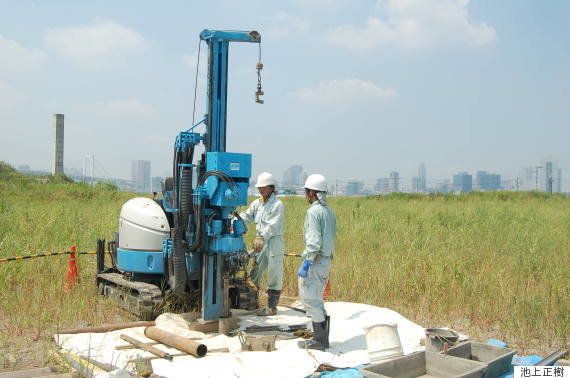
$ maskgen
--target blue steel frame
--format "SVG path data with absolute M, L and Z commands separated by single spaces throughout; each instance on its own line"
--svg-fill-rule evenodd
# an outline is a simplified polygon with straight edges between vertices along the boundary
M 251 155 L 239 154 L 211 154 L 215 153 L 224 153 L 226 149 L 227 109 L 228 53 L 229 42 L 240 42 L 261 43 L 261 37 L 259 33 L 254 31 L 219 31 L 205 29 L 200 34 L 200 39 L 207 42 L 209 55 L 208 74 L 207 107 L 208 111 L 205 119 L 207 130 L 204 140 L 207 153 L 207 165 L 213 161 L 220 162 L 225 158 L 242 163 L 240 174 L 235 174 L 231 167 L 224 167 L 223 172 L 234 178 L 237 184 L 238 196 L 239 200 L 218 197 L 227 191 L 220 182 L 216 193 L 210 197 L 203 188 L 196 188 L 198 193 L 210 198 L 209 208 L 219 208 L 222 214 L 230 214 L 242 201 L 244 197 L 247 202 L 247 189 L 251 172 Z M 202 284 L 202 317 L 206 320 L 216 320 L 222 315 L 223 307 L 223 292 L 222 288 L 223 274 L 223 255 L 229 252 L 246 249 L 241 232 L 233 235 L 206 235 L 209 242 L 204 244 L 203 251 Z M 207 170 L 220 170 L 220 166 L 210 167 L 206 166 Z M 214 176 L 207 180 L 219 181 Z
M 228 53 L 229 42 L 242 42 L 261 43 L 261 37 L 259 33 L 252 31 L 225 31 L 211 30 L 205 29 L 200 34 L 200 39 L 206 41 L 208 45 L 209 56 L 208 83 L 208 95 L 207 139 L 205 142 L 207 151 L 216 152 L 224 152 L 226 148 L 227 93 Z
M 179 132 L 174 145 L 179 152 L 203 142 L 206 148 L 206 161 L 199 167 L 189 164 L 178 164 L 179 175 L 184 169 L 198 169 L 203 168 L 207 171 L 221 171 L 233 179 L 234 185 L 229 186 L 214 176 L 208 178 L 204 184 L 194 189 L 193 200 L 196 205 L 205 200 L 204 215 L 202 220 L 205 224 L 207 218 L 217 210 L 224 219 L 238 206 L 247 204 L 247 190 L 251 173 L 251 154 L 226 153 L 227 101 L 228 52 L 229 42 L 240 42 L 261 43 L 261 35 L 255 31 L 219 31 L 205 29 L 200 34 L 200 38 L 208 44 L 209 59 L 208 68 L 207 113 L 203 119 L 186 131 Z M 201 272 L 202 292 L 202 317 L 206 320 L 216 320 L 223 314 L 223 255 L 234 252 L 245 251 L 245 244 L 243 238 L 246 228 L 241 220 L 234 221 L 234 233 L 223 233 L 221 226 L 215 219 L 211 225 L 206 223 L 203 245 L 199 251 L 186 253 L 186 266 L 188 277 L 196 278 Z M 129 254 L 122 253 L 125 270 L 142 271 L 146 273 L 161 273 L 159 269 L 165 270 L 164 266 L 150 268 L 148 255 L 137 252 Z M 164 192 L 163 206 L 167 212 L 175 213 L 179 211 L 180 197 L 176 203 L 172 202 L 173 191 Z M 168 259 L 172 258 L 172 239 L 168 238 L 163 243 L 163 254 Z M 202 135 L 192 131 L 202 123 L 206 123 L 206 133 Z M 202 261 L 202 272 L 199 271 L 200 257 Z

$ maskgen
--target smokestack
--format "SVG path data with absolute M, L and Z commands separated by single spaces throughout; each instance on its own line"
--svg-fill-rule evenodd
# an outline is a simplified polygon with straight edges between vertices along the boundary
M 63 164 L 64 142 L 64 114 L 53 114 L 53 128 L 54 146 L 54 150 L 52 170 L 53 175 L 64 174 Z

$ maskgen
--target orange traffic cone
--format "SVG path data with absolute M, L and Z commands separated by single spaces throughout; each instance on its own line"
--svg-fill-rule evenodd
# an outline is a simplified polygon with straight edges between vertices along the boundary
M 77 283 L 79 279 L 77 266 L 76 261 L 76 246 L 71 246 L 70 251 L 68 263 L 68 269 L 66 277 L 66 282 L 65 289 L 69 290 Z
M 328 280 L 323 293 L 323 300 L 327 301 L 330 297 L 331 293 L 331 282 L 329 277 L 329 280 Z

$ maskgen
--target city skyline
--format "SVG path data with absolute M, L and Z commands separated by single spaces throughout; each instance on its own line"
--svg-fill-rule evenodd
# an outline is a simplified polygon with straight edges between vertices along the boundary
M 228 151 L 253 153 L 253 172 L 272 171 L 279 174 L 293 163 L 302 164 L 306 173 L 320 172 L 334 180 L 358 177 L 371 182 L 394 171 L 404 178 L 418 177 L 417 164 L 424 161 L 432 178 L 448 178 L 459 171 L 490 171 L 515 179 L 521 167 L 538 165 L 537 161 L 551 153 L 563 168 L 570 166 L 570 109 L 566 104 L 570 94 L 570 46 L 565 43 L 570 30 L 566 15 L 570 14 L 570 3 L 559 0 L 546 3 L 509 0 L 499 3 L 488 1 L 421 1 L 402 0 L 397 8 L 391 1 L 353 3 L 341 0 L 295 0 L 273 3 L 256 1 L 234 4 L 220 0 L 192 5 L 174 1 L 169 8 L 142 2 L 52 3 L 25 1 L 5 3 L 0 19 L 0 159 L 16 166 L 26 164 L 38 169 L 49 170 L 51 114 L 65 114 L 65 166 L 81 168 L 85 154 L 93 154 L 112 177 L 129 178 L 129 161 L 143 159 L 151 161 L 155 175 L 165 176 L 170 172 L 174 139 L 178 132 L 191 126 L 199 32 L 206 27 L 259 30 L 262 36 L 264 105 L 254 104 L 258 50 L 250 45 L 232 45 L 230 55 L 228 123 Z M 205 58 L 201 60 L 196 112 L 197 120 L 204 114 Z M 418 28 L 405 34 L 400 27 L 410 21 Z
M 493 171 L 478 170 L 472 173 L 467 171 L 458 172 L 448 177 L 428 178 L 426 171 L 426 164 L 422 163 L 418 165 L 418 176 L 402 177 L 398 171 L 392 171 L 385 177 L 381 177 L 371 180 L 363 180 L 356 177 L 336 179 L 329 179 L 329 191 L 351 195 L 363 193 L 373 194 L 399 192 L 418 193 L 464 191 L 523 190 L 551 191 L 555 193 L 570 193 L 570 187 L 566 185 L 567 175 L 561 173 L 570 169 L 560 168 L 557 160 L 550 159 L 542 159 L 539 165 L 520 167 L 519 174 L 514 177 L 506 177 Z M 91 155 L 86 155 L 85 159 L 88 164 L 84 165 L 83 170 L 72 167 L 64 166 L 65 174 L 79 180 L 109 180 L 120 184 L 122 188 L 139 192 L 160 191 L 161 187 L 160 180 L 167 176 L 152 176 L 150 169 L 150 161 L 139 160 L 131 162 L 131 175 L 130 180 L 110 176 L 107 170 Z M 302 187 L 307 174 L 301 165 L 292 165 L 284 171 L 282 180 L 277 179 L 279 189 L 289 190 Z M 457 189 L 454 181 L 456 176 L 465 174 L 471 176 L 470 190 Z M 30 165 L 24 164 L 13 167 L 23 172 L 38 174 L 49 174 L 49 171 L 35 170 Z M 256 179 L 255 173 L 250 180 L 250 185 L 254 186 Z M 95 163 L 102 174 L 98 176 L 95 170 Z M 146 172 L 143 177 L 137 177 L 142 169 Z M 551 169 L 547 175 L 549 165 Z M 141 181 L 147 182 L 146 186 Z M 277 173 L 273 175 L 278 177 Z

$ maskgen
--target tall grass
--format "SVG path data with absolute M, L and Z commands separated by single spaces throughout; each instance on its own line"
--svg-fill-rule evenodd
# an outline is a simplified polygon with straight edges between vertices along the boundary
M 570 324 L 570 278 L 568 267 L 570 252 L 570 201 L 567 197 L 532 193 L 476 193 L 461 196 L 437 195 L 431 196 L 401 195 L 361 198 L 332 198 L 330 203 L 338 218 L 337 248 L 331 278 L 334 299 L 369 303 L 394 309 L 426 326 L 450 326 L 479 337 L 492 336 L 508 340 L 522 350 L 548 350 L 555 347 L 568 347 Z M 303 250 L 301 231 L 303 213 L 307 206 L 301 198 L 285 198 L 287 212 L 287 249 Z M 296 284 L 294 275 L 299 263 L 288 260 L 286 272 L 286 290 L 294 293 Z
M 450 326 L 476 337 L 493 336 L 507 340 L 521 351 L 548 351 L 557 347 L 568 348 L 570 281 L 568 270 L 570 251 L 570 201 L 567 197 L 530 193 L 503 193 L 499 192 L 454 196 L 439 195 L 429 196 L 400 195 L 362 198 L 333 198 L 329 200 L 338 218 L 337 248 L 331 276 L 333 299 L 368 303 L 391 308 L 425 326 Z M 70 292 L 63 291 L 67 257 L 51 257 L 0 264 L 0 367 L 39 364 L 45 361 L 52 334 L 59 328 L 113 322 L 127 316 L 112 303 L 97 296 L 94 283 L 95 261 L 94 256 L 80 256 L 79 263 L 81 281 L 78 287 Z M 0 257 L 46 251 L 65 251 L 73 243 L 81 250 L 93 250 L 97 238 L 111 236 L 116 230 L 120 207 L 135 194 L 118 192 L 112 185 L 89 186 L 71 183 L 62 178 L 37 179 L 20 175 L 0 165 Z M 302 224 L 308 204 L 303 198 L 285 197 L 287 252 L 300 252 L 303 248 Z M 296 270 L 301 260 L 289 256 L 285 265 L 284 291 L 287 296 L 296 296 Z M 251 230 L 247 237 L 249 244 L 253 236 Z
M 46 345 L 50 343 L 51 336 L 57 329 L 79 325 L 97 324 L 117 320 L 124 315 L 109 301 L 103 301 L 98 298 L 94 284 L 95 260 L 92 256 L 79 256 L 78 261 L 81 283 L 71 292 L 64 292 L 64 279 L 67 268 L 67 256 L 56 256 L 0 264 L 0 368 L 4 368 L 44 364 L 48 356 Z M 16 256 L 41 252 L 66 252 L 70 245 L 77 245 L 80 250 L 94 250 L 95 241 L 98 237 L 111 235 L 112 230 L 116 228 L 118 216 L 122 203 L 134 195 L 119 192 L 115 187 L 103 184 L 94 187 L 71 183 L 63 177 L 38 178 L 18 175 L 0 166 L 0 257 Z

